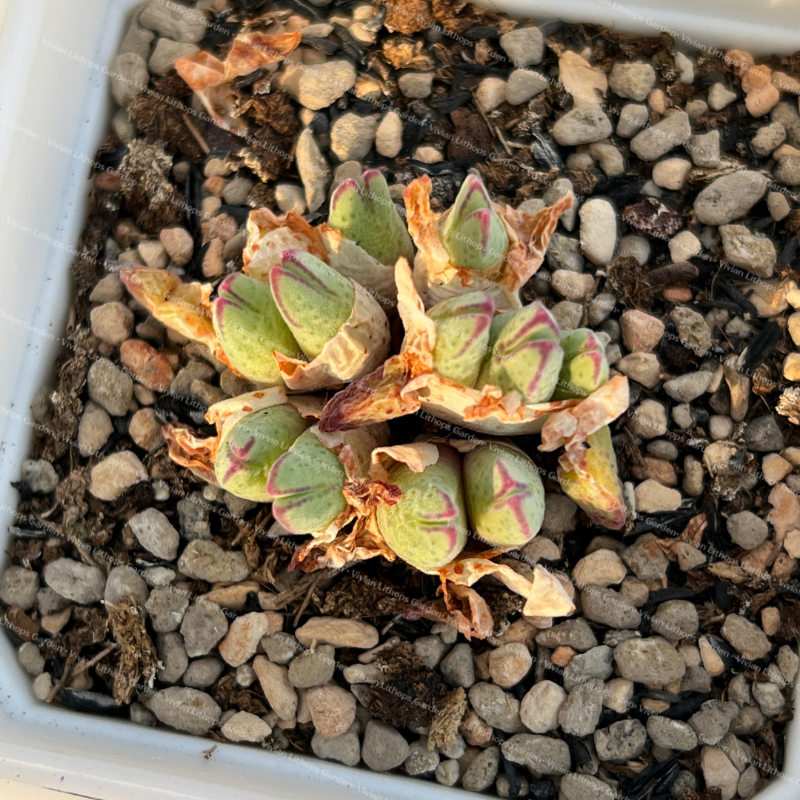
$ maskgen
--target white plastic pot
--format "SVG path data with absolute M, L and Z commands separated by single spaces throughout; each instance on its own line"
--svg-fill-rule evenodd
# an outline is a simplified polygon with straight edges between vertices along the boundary
M 32 440 L 29 404 L 38 389 L 49 381 L 67 321 L 71 283 L 69 267 L 86 214 L 89 162 L 104 137 L 113 108 L 103 67 L 111 62 L 133 0 L 0 0 L 0 271 L 0 442 L 0 536 L 6 545 L 18 497 L 9 482 L 16 479 Z M 191 798 L 236 800 L 312 797 L 340 800 L 357 796 L 376 799 L 453 798 L 453 791 L 431 782 L 374 773 L 312 758 L 273 754 L 254 747 L 220 744 L 208 759 L 202 754 L 214 744 L 208 740 L 46 705 L 34 701 L 30 679 L 16 663 L 16 651 L 6 636 L 0 636 L 0 776 L 103 800 L 181 800 Z M 693 0 L 673 0 L 667 9 L 657 0 L 631 7 L 614 0 L 506 0 L 492 5 L 538 21 L 552 17 L 605 23 L 631 32 L 654 33 L 663 28 L 674 31 L 678 44 L 750 48 L 755 54 L 788 53 L 800 47 L 800 18 L 795 0 L 766 7 L 748 0 L 705 0 L 702 14 L 696 14 Z M 761 795 L 761 800 L 788 800 L 797 796 L 800 783 L 800 725 L 791 725 L 785 757 L 786 779 L 777 778 Z

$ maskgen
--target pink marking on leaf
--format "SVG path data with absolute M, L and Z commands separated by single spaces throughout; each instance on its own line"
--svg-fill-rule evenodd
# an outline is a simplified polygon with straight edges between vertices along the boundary
M 505 464 L 499 461 L 494 464 L 495 475 L 500 478 L 500 485 L 494 495 L 498 509 L 509 508 L 517 521 L 526 538 L 532 538 L 529 523 L 524 513 L 522 503 L 531 495 L 526 483 L 517 481 L 511 476 Z
M 232 443 L 228 445 L 231 455 L 232 462 L 226 471 L 223 477 L 223 482 L 227 482 L 235 475 L 245 467 L 247 457 L 255 443 L 255 437 L 251 437 L 245 445 L 239 447 Z

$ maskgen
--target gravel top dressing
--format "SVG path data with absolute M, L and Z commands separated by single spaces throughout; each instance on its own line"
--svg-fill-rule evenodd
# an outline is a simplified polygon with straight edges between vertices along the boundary
M 376 4 L 334 0 L 201 0 L 193 6 L 155 0 L 138 8 L 108 71 L 117 111 L 95 163 L 89 215 L 72 269 L 76 293 L 63 353 L 31 406 L 35 444 L 14 485 L 20 496 L 7 569 L 0 576 L 3 621 L 39 701 L 268 750 L 297 753 L 504 797 L 543 800 L 727 800 L 750 797 L 783 769 L 800 628 L 800 264 L 800 53 L 757 61 L 741 50 L 682 53 L 667 33 L 646 39 L 590 24 L 515 19 L 461 2 L 406 0 Z

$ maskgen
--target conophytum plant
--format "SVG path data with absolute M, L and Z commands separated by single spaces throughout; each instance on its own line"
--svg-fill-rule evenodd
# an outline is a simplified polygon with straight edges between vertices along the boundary
M 361 178 L 346 178 L 336 189 L 331 198 L 328 225 L 358 245 L 382 264 L 393 266 L 399 257 L 412 261 L 414 251 L 411 239 L 392 199 L 385 179 L 380 171 L 373 169 L 364 172 Z

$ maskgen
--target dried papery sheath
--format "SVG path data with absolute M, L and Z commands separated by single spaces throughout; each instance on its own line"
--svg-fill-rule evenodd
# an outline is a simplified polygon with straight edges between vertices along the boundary
M 322 434 L 313 424 L 322 407 L 318 397 L 299 395 L 287 397 L 282 389 L 274 387 L 221 402 L 209 408 L 205 418 L 217 426 L 218 436 L 202 439 L 187 428 L 175 425 L 165 425 L 162 430 L 171 458 L 203 479 L 241 497 L 259 502 L 273 502 L 273 514 L 289 533 L 314 535 L 317 541 L 326 542 L 368 505 L 370 494 L 386 495 L 382 486 L 371 488 L 368 478 L 371 451 L 388 443 L 388 426 L 378 425 L 343 434 Z
M 206 345 L 217 359 L 231 366 L 214 330 L 212 308 L 210 298 L 213 288 L 210 284 L 190 283 L 184 284 L 179 277 L 166 270 L 144 267 L 133 267 L 120 270 L 119 275 L 131 295 L 159 321 L 165 325 L 192 340 Z
M 408 229 L 417 248 L 414 266 L 414 278 L 417 289 L 426 307 L 466 292 L 478 290 L 490 292 L 499 310 L 520 308 L 519 290 L 541 266 L 547 246 L 560 216 L 573 205 L 572 193 L 567 194 L 555 204 L 533 215 L 492 204 L 480 179 L 472 176 L 464 184 L 454 207 L 439 215 L 432 211 L 430 204 L 432 185 L 429 176 L 422 176 L 408 185 L 404 191 Z M 499 221 L 504 231 L 504 237 L 500 232 Z
M 324 410 L 319 426 L 324 430 L 344 430 L 413 413 L 421 409 L 439 419 L 489 435 L 515 435 L 539 432 L 546 417 L 554 412 L 576 406 L 579 400 L 525 404 L 518 391 L 505 392 L 499 387 L 488 385 L 478 389 L 458 383 L 443 376 L 434 370 L 434 352 L 437 340 L 436 323 L 426 312 L 414 285 L 410 267 L 401 259 L 395 268 L 398 291 L 398 309 L 405 328 L 405 337 L 401 351 L 368 376 L 354 383 L 333 397 Z
M 617 461 L 611 441 L 610 429 L 605 425 L 594 433 L 587 436 L 581 459 L 576 463 L 569 462 L 558 468 L 559 481 L 565 493 L 575 501 L 586 513 L 592 521 L 610 529 L 619 530 L 625 526 L 627 518 L 618 472 Z
M 399 258 L 413 259 L 413 246 L 404 222 L 391 198 L 385 178 L 378 170 L 372 169 L 364 172 L 360 179 L 347 178 L 335 190 L 331 199 L 328 225 L 359 246 L 382 264 L 393 266 Z
M 561 336 L 560 345 L 564 355 L 564 360 L 553 397 L 558 400 L 577 397 L 586 397 L 608 381 L 609 367 L 603 345 L 591 330 L 584 328 L 566 332 Z
M 575 407 L 554 415 L 547 420 L 542 430 L 541 451 L 552 451 L 564 447 L 564 452 L 559 458 L 559 479 L 563 489 L 587 514 L 592 520 L 606 527 L 617 530 L 623 528 L 628 521 L 608 424 L 627 408 L 629 398 L 626 378 L 615 376 Z
M 235 106 L 231 83 L 235 78 L 247 75 L 264 66 L 281 60 L 299 45 L 302 36 L 297 32 L 274 35 L 255 32 L 235 37 L 224 62 L 207 51 L 202 51 L 192 56 L 176 59 L 174 66 L 179 75 L 198 96 L 214 121 L 223 127 L 235 133 L 246 133 L 247 124 L 234 116 Z
M 475 448 L 465 455 L 463 465 L 464 488 L 470 523 L 476 535 L 489 545 L 505 547 L 509 546 L 518 547 L 525 545 L 539 533 L 544 517 L 544 489 L 536 464 L 523 452 L 510 444 L 491 442 Z
M 293 358 L 302 358 L 300 347 L 278 310 L 269 284 L 254 280 L 240 273 L 235 273 L 224 280 L 218 287 L 218 296 L 213 302 L 213 325 L 218 339 L 231 364 L 243 375 L 253 381 L 269 386 L 283 385 L 283 381 L 277 361 L 273 356 L 274 351 Z
M 251 212 L 247 221 L 248 241 L 243 254 L 244 271 L 249 277 L 268 282 L 270 269 L 281 264 L 282 255 L 285 250 L 301 250 L 319 258 L 345 277 L 350 278 L 364 287 L 385 310 L 393 309 L 396 303 L 396 294 L 393 265 L 382 264 L 358 245 L 338 231 L 324 223 L 317 227 L 312 226 L 300 215 L 292 211 L 278 217 L 270 209 L 262 208 Z

